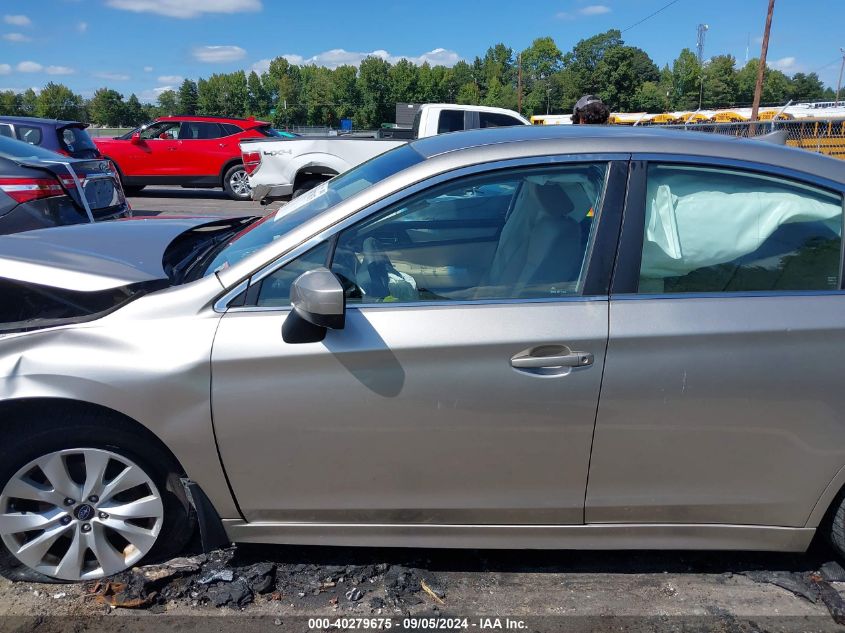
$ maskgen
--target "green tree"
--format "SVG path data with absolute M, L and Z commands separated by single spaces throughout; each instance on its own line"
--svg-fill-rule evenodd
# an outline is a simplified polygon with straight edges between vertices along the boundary
M 274 125 L 289 126 L 295 122 L 301 122 L 304 118 L 304 110 L 298 104 L 300 97 L 300 72 L 297 66 L 291 64 L 281 56 L 271 61 L 267 74 L 263 81 L 267 88 L 270 101 L 275 103 L 276 114 L 273 119 Z
M 656 82 L 650 81 L 645 81 L 637 89 L 632 99 L 632 110 L 652 113 L 660 113 L 668 110 L 668 96 L 663 86 Z
M 824 99 L 824 86 L 816 73 L 811 73 L 807 75 L 803 73 L 796 73 L 792 78 L 792 87 L 790 98 L 796 101 L 814 101 Z
M 178 109 L 180 114 L 185 115 L 195 115 L 197 112 L 197 103 L 198 97 L 197 84 L 193 81 L 189 79 L 185 79 L 180 86 L 178 93 Z
M 418 101 L 418 87 L 419 71 L 417 66 L 408 60 L 402 58 L 388 70 L 390 84 L 391 100 L 396 103 L 403 102 L 408 102 L 412 103 Z
M 106 88 L 97 89 L 88 104 L 88 109 L 91 121 L 97 124 L 111 126 L 118 126 L 123 122 L 124 112 L 124 108 L 123 95 L 114 90 Z
M 395 107 L 391 99 L 391 89 L 389 72 L 390 64 L 379 57 L 373 56 L 368 56 L 361 62 L 358 77 L 358 90 L 361 100 L 361 106 L 356 115 L 355 121 L 359 127 L 368 128 L 378 127 L 384 122 L 392 121 L 395 117 Z
M 672 65 L 672 108 L 679 110 L 692 110 L 698 108 L 699 97 L 701 86 L 701 67 L 695 54 L 689 48 L 684 48 Z
M 551 37 L 542 37 L 534 40 L 530 46 L 522 52 L 521 57 L 525 85 L 529 89 L 534 82 L 546 80 L 553 74 L 560 70 L 564 56 Z
M 357 84 L 357 70 L 354 66 L 344 65 L 336 68 L 332 74 L 332 94 L 331 98 L 335 105 L 335 109 L 338 119 L 345 118 L 352 118 L 359 106 L 360 100 Z
M 22 106 L 22 98 L 20 94 L 10 90 L 7 90 L 0 92 L 0 115 L 9 116 L 21 116 L 24 114 Z
M 480 88 L 476 82 L 472 81 L 463 85 L 458 92 L 456 101 L 458 104 L 479 105 L 481 100 Z
M 82 119 L 83 108 L 82 97 L 72 92 L 66 85 L 49 82 L 41 91 L 37 98 L 36 107 L 36 114 L 41 117 L 74 120 Z
M 571 75 L 565 85 L 568 91 L 563 97 L 568 101 L 574 101 L 586 94 L 596 94 L 601 91 L 601 86 L 596 76 L 596 72 L 607 51 L 624 45 L 620 30 L 613 29 L 579 41 L 563 59 L 563 65 Z
M 720 55 L 712 58 L 703 70 L 703 91 L 702 104 L 704 108 L 725 108 L 737 103 L 738 93 L 737 75 L 735 65 L 735 59 L 730 55 Z
M 177 92 L 173 90 L 165 90 L 158 95 L 158 106 L 163 116 L 171 116 L 179 114 L 179 101 Z
M 251 71 L 247 81 L 248 89 L 248 114 L 258 117 L 268 117 L 271 108 L 269 97 L 260 77 L 255 71 Z
M 624 111 L 637 109 L 636 102 L 637 91 L 644 82 L 651 82 L 655 84 L 660 80 L 660 74 L 658 68 L 647 54 L 639 48 L 624 46 L 616 46 L 607 50 L 596 67 L 595 76 L 596 80 L 601 87 L 598 94 L 611 109 Z
M 38 94 L 31 88 L 29 88 L 21 94 L 21 111 L 24 116 L 36 116 L 38 101 Z
M 140 102 L 137 96 L 133 93 L 126 101 L 124 109 L 124 119 L 123 123 L 132 127 L 138 126 L 155 118 L 155 115 L 149 105 L 147 110 Z

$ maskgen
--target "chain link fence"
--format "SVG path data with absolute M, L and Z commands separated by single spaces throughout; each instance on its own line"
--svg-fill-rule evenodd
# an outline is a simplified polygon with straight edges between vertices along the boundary
M 751 122 L 747 121 L 723 123 L 704 122 L 683 124 L 659 125 L 660 128 L 705 132 L 745 138 L 768 133 L 772 131 L 785 131 L 787 135 L 787 145 L 845 160 L 845 119 L 811 119 L 807 120 L 778 120 Z

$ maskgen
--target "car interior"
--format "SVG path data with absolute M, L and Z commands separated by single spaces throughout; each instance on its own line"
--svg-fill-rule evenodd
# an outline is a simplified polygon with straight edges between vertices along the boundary
M 604 181 L 604 166 L 588 165 L 550 170 L 536 170 L 445 185 L 416 196 L 341 233 L 330 266 L 344 284 L 348 303 L 363 303 L 536 298 L 553 297 L 577 292 L 595 214 Z M 324 262 L 322 253 L 311 252 L 268 277 L 260 292 L 258 305 L 287 305 L 290 284 L 297 275 Z

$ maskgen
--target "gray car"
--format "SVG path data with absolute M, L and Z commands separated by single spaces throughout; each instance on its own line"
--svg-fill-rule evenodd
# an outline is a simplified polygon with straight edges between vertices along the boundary
M 499 129 L 449 134 L 408 144 L 333 179 L 262 219 L 131 220 L 0 237 L 0 373 L 0 529 L 3 572 L 17 578 L 93 579 L 178 551 L 199 521 L 204 541 L 436 547 L 725 549 L 803 551 L 818 531 L 845 553 L 845 391 L 845 296 L 842 284 L 843 162 L 765 143 L 661 131 L 578 126 Z

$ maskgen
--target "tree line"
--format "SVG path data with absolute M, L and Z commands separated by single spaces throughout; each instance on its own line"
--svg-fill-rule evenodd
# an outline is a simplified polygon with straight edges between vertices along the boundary
M 611 30 L 579 41 L 569 52 L 563 53 L 552 37 L 540 37 L 520 53 L 501 43 L 491 46 L 483 56 L 448 67 L 401 60 L 392 64 L 376 55 L 365 58 L 358 67 L 347 65 L 331 69 L 314 65 L 295 65 L 278 56 L 263 73 L 239 71 L 212 75 L 195 81 L 186 78 L 177 90 L 163 90 L 155 104 L 142 103 L 134 93 L 127 98 L 112 88 L 100 88 L 87 100 L 60 83 L 49 83 L 40 91 L 0 92 L 0 114 L 73 119 L 108 126 L 135 126 L 159 116 L 173 114 L 267 118 L 280 127 L 299 125 L 337 126 L 342 118 L 351 118 L 357 128 L 372 128 L 394 120 L 396 102 L 450 102 L 518 109 L 520 84 L 522 89 L 522 114 L 567 113 L 582 94 L 597 94 L 615 111 L 662 111 L 724 108 L 751 104 L 759 63 L 755 58 L 740 66 L 732 55 L 716 55 L 702 64 L 691 50 L 685 47 L 673 62 L 660 69 L 643 49 L 626 45 L 619 30 Z M 771 68 L 766 71 L 762 97 L 763 104 L 780 105 L 793 101 L 833 100 L 834 95 L 813 72 L 789 75 Z

